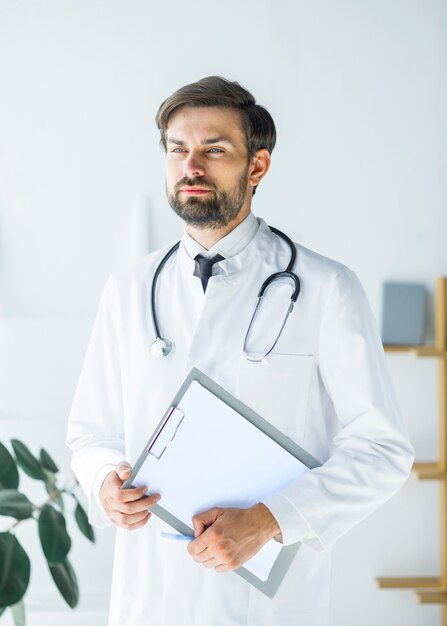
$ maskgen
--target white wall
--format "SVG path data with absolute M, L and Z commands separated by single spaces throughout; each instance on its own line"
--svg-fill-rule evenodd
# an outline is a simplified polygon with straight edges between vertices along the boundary
M 306 246 L 346 263 L 358 273 L 380 320 L 382 281 L 392 279 L 424 282 L 432 294 L 436 275 L 447 274 L 447 177 L 447 5 L 440 0 L 288 1 L 273 0 L 168 2 L 101 0 L 0 0 L 0 440 L 21 437 L 35 452 L 44 444 L 68 474 L 69 456 L 63 442 L 66 421 L 99 295 L 107 275 L 132 255 L 130 218 L 137 201 L 150 208 L 151 248 L 156 248 L 179 236 L 182 228 L 165 201 L 163 159 L 153 118 L 160 102 L 178 86 L 213 73 L 240 81 L 272 112 L 279 133 L 272 168 L 256 195 L 253 210 Z M 378 591 L 373 578 L 380 575 L 436 575 L 438 571 L 438 485 L 410 480 L 397 497 L 338 543 L 333 583 L 340 626 L 439 626 L 439 607 L 418 606 L 412 592 Z M 419 460 L 436 459 L 436 375 L 434 362 L 393 355 L 389 361 Z M 74 544 L 72 559 L 80 576 L 83 615 L 94 614 L 97 626 L 104 624 L 114 531 L 104 531 L 94 549 L 73 528 Z M 29 594 L 30 626 L 58 623 L 64 602 L 59 603 L 36 543 L 35 530 L 24 523 L 19 535 L 32 555 L 34 566 Z M 67 626 L 82 619 L 75 613 L 63 618 Z M 44 495 L 28 482 L 37 502 Z

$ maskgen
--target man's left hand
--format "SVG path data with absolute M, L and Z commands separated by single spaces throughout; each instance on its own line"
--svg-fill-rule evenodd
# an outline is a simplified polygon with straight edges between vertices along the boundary
M 195 561 L 209 568 L 213 568 L 218 572 L 230 571 L 238 568 L 258 552 L 265 543 L 273 537 L 281 532 L 276 520 L 267 507 L 260 503 L 248 509 L 230 508 L 215 508 L 194 516 L 192 520 L 194 526 L 196 539 L 188 545 L 188 551 Z

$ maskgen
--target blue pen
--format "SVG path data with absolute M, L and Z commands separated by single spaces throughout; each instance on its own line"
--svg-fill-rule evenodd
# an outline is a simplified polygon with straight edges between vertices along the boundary
M 178 541 L 187 541 L 187 542 L 191 541 L 195 539 L 195 537 L 191 536 L 187 536 L 182 534 L 178 534 L 165 532 L 160 532 L 160 536 L 164 538 L 173 540 Z

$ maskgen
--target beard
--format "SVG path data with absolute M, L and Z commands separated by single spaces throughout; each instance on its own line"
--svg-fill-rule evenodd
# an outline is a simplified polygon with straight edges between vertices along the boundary
M 246 199 L 248 178 L 248 165 L 231 191 L 218 190 L 216 185 L 204 178 L 184 178 L 175 185 L 172 193 L 167 192 L 168 201 L 172 209 L 185 223 L 197 227 L 216 229 L 226 226 L 237 217 Z M 181 188 L 185 186 L 193 186 L 195 185 L 207 188 L 211 191 L 206 194 L 205 199 L 200 196 L 194 196 L 181 199 Z

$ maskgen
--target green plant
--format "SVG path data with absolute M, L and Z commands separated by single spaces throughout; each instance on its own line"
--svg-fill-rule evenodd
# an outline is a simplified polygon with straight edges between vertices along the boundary
M 46 451 L 41 448 L 38 460 L 25 445 L 17 439 L 12 439 L 13 456 L 0 441 L 0 515 L 16 519 L 6 531 L 0 533 L 0 617 L 9 606 L 13 615 L 16 626 L 23 626 L 25 622 L 25 610 L 23 598 L 27 590 L 30 578 L 31 565 L 29 557 L 15 535 L 17 526 L 27 520 L 34 519 L 37 523 L 39 539 L 53 580 L 68 605 L 73 608 L 77 605 L 79 597 L 77 578 L 68 558 L 71 545 L 71 539 L 66 529 L 64 496 L 70 496 L 75 502 L 74 516 L 80 530 L 91 543 L 95 541 L 93 529 L 90 525 L 85 511 L 79 502 L 75 492 L 78 483 L 60 488 L 57 483 L 58 467 Z M 47 493 L 47 499 L 39 506 L 34 505 L 27 496 L 18 490 L 20 481 L 19 468 L 35 480 L 42 481 Z

